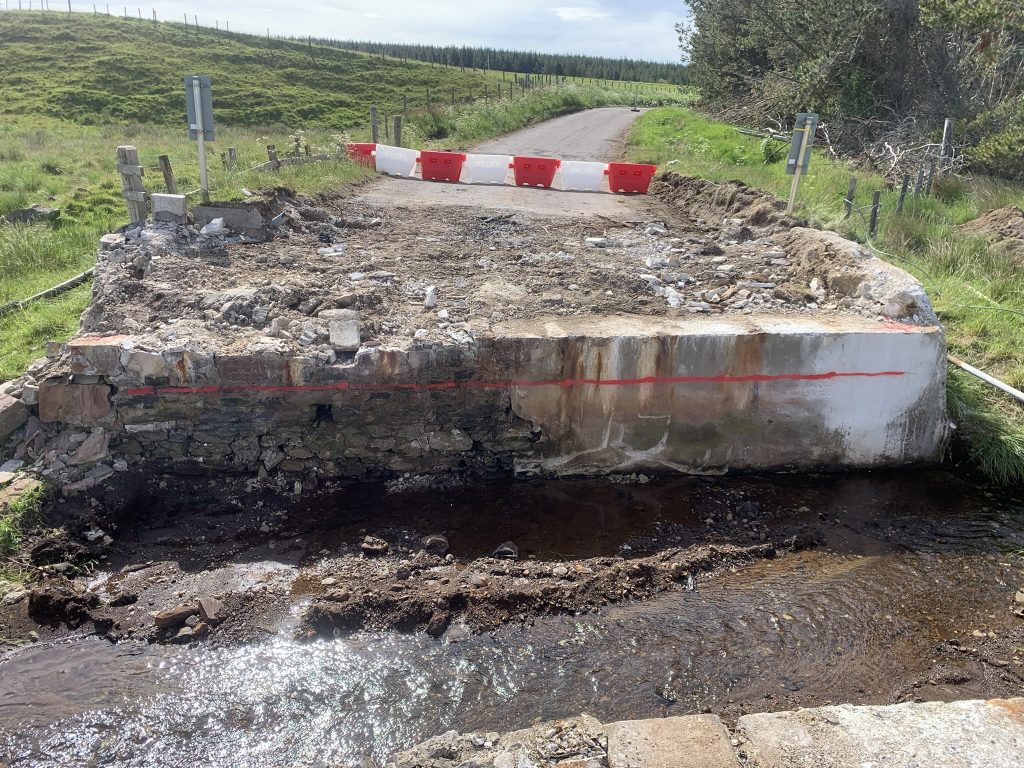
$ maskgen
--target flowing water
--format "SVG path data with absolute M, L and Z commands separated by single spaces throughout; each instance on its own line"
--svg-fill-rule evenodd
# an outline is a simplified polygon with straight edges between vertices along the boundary
M 420 634 L 365 633 L 302 644 L 281 636 L 258 644 L 227 648 L 120 644 L 88 637 L 19 651 L 0 663 L 0 762 L 15 766 L 347 766 L 366 756 L 382 761 L 396 750 L 447 730 L 503 731 L 585 711 L 605 722 L 708 710 L 726 713 L 775 710 L 835 701 L 890 702 L 906 695 L 912 682 L 926 680 L 959 699 L 987 693 L 957 659 L 935 661 L 941 643 L 977 632 L 1018 633 L 1023 622 L 1007 609 L 1024 581 L 1024 503 L 964 486 L 947 475 L 933 474 L 746 479 L 738 482 L 747 497 L 807 501 L 805 513 L 830 531 L 818 548 L 737 568 L 698 582 L 697 590 L 667 593 L 650 601 L 620 604 L 581 617 L 552 617 L 478 636 L 456 630 L 440 641 Z M 700 525 L 692 503 L 659 506 L 659 515 L 614 508 L 617 496 L 582 498 L 568 485 L 552 483 L 531 489 L 531 506 L 548 499 L 570 526 L 551 538 L 572 557 L 612 550 L 626 537 L 665 523 Z M 501 509 L 511 486 L 471 492 L 435 512 L 464 518 L 470 540 L 475 526 L 504 528 L 543 549 L 543 529 L 520 527 Z M 478 505 L 489 492 L 496 517 L 487 522 Z M 607 525 L 594 526 L 598 506 Z M 698 482 L 678 498 L 699 492 Z

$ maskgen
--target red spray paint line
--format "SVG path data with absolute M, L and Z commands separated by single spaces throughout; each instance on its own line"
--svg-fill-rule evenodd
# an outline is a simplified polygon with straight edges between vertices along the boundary
M 627 379 L 602 379 L 514 380 L 497 382 L 479 381 L 447 381 L 432 383 L 370 383 L 364 384 L 344 381 L 330 384 L 289 386 L 267 385 L 219 385 L 199 387 L 152 386 L 138 387 L 125 390 L 128 396 L 258 393 L 353 392 L 439 391 L 466 389 L 499 390 L 518 388 L 555 386 L 565 388 L 580 386 L 611 387 L 663 384 L 712 383 L 736 384 L 751 383 L 817 381 L 826 381 L 849 378 L 901 377 L 907 374 L 902 371 L 882 371 L 877 372 L 831 372 L 808 374 L 801 373 L 698 376 L 656 376 Z

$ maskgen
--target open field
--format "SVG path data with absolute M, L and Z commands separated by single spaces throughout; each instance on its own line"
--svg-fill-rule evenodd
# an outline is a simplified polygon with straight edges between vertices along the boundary
M 902 214 L 894 214 L 900 189 L 890 189 L 883 178 L 815 151 L 810 174 L 801 184 L 798 210 L 816 224 L 868 244 L 876 254 L 915 275 L 926 286 L 946 330 L 951 353 L 1019 388 L 1024 387 L 1024 350 L 1019 329 L 1024 311 L 1024 277 L 1018 257 L 957 228 L 991 209 L 1024 204 L 1024 187 L 983 176 L 965 180 L 953 178 L 937 181 L 932 196 L 909 196 Z M 629 138 L 627 154 L 632 161 L 658 163 L 684 174 L 715 180 L 735 179 L 788 198 L 791 177 L 785 175 L 784 156 L 767 164 L 762 140 L 736 133 L 735 127 L 714 122 L 684 108 L 653 109 L 638 121 Z M 954 367 L 951 371 L 949 391 L 951 413 L 968 441 L 970 458 L 991 478 L 1006 482 L 1024 481 L 1024 410 L 1011 399 Z M 881 222 L 877 239 L 868 241 L 867 209 L 874 189 L 883 190 Z M 859 176 L 857 205 L 866 209 L 843 221 L 843 204 L 850 175 Z

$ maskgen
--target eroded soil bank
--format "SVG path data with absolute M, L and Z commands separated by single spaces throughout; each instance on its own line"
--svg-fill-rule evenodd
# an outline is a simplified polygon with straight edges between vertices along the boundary
M 446 730 L 499 732 L 585 712 L 603 721 L 712 711 L 725 717 L 840 702 L 867 704 L 1012 696 L 1021 689 L 1024 628 L 1018 592 L 1024 584 L 1024 502 L 995 496 L 942 473 L 613 480 L 420 487 L 410 478 L 382 487 L 352 486 L 314 497 L 261 495 L 215 481 L 154 478 L 84 502 L 66 501 L 51 512 L 65 527 L 35 539 L 32 549 L 40 580 L 24 595 L 8 595 L 0 615 L 0 633 L 12 646 L 0 666 L 0 754 L 12 765 L 144 765 L 158 748 L 164 765 L 349 765 L 366 756 L 378 761 Z

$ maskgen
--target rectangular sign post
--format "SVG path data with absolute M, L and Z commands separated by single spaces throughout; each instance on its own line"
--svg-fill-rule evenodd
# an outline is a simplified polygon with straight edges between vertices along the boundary
M 809 171 L 810 155 L 810 148 L 814 143 L 819 116 L 814 113 L 799 113 L 796 118 L 791 148 L 787 162 L 786 173 L 794 176 L 786 212 L 789 216 L 793 213 L 801 176 Z
M 185 88 L 187 116 L 189 128 L 189 138 L 198 141 L 198 149 L 201 191 L 204 203 L 209 201 L 209 189 L 205 148 L 205 141 L 213 141 L 215 137 L 213 121 L 211 80 L 209 76 L 186 76 L 184 80 Z

